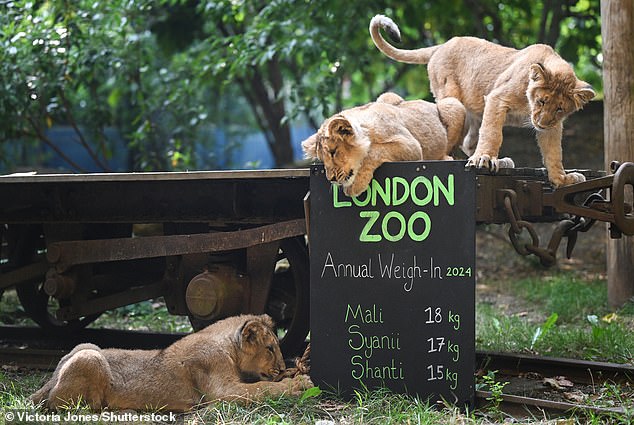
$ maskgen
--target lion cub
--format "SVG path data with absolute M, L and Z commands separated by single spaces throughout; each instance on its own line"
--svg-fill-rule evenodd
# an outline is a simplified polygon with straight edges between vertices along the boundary
M 563 121 L 567 116 L 583 107 L 595 94 L 591 86 L 576 77 L 571 66 L 558 55 L 550 46 L 539 44 L 529 46 L 521 50 L 505 47 L 475 37 L 455 37 L 440 45 L 411 50 L 396 49 L 381 36 L 379 29 L 384 28 L 394 41 L 400 41 L 400 31 L 391 19 L 377 14 L 371 21 L 369 30 L 374 43 L 381 52 L 392 59 L 402 62 L 416 64 L 427 64 L 431 88 L 437 102 L 447 98 L 457 98 L 467 109 L 468 131 L 462 145 L 463 151 L 470 156 L 467 165 L 495 170 L 500 166 L 498 156 L 502 141 L 502 129 L 504 125 L 519 126 L 531 126 L 536 130 L 537 140 L 550 181 L 557 187 L 586 180 L 582 173 L 565 173 L 562 162 L 562 142 Z
M 324 163 L 327 179 L 343 187 L 344 194 L 354 197 L 362 193 L 368 186 L 376 169 L 385 162 L 416 160 L 435 160 L 452 159 L 450 153 L 463 136 L 463 128 L 466 112 L 464 106 L 456 99 L 446 98 L 436 104 L 420 100 L 406 101 L 396 94 L 387 92 L 380 96 L 375 102 L 345 110 L 325 120 L 316 133 L 301 143 L 307 157 L 319 159 Z
M 199 404 L 216 400 L 242 400 L 247 401 L 285 394 L 296 395 L 313 385 L 307 375 L 299 375 L 276 382 L 270 382 L 286 368 L 271 319 L 268 315 L 242 315 L 224 319 L 179 340 L 163 350 L 138 350 L 102 349 L 92 344 L 80 344 L 60 361 L 50 380 L 30 398 L 36 404 L 43 403 L 47 408 L 55 409 L 81 399 L 93 409 L 109 408 L 114 410 L 133 409 L 163 409 L 173 411 L 186 411 Z

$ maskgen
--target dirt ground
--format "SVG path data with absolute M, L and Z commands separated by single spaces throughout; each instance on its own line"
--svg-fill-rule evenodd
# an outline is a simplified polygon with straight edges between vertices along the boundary
M 566 258 L 566 249 L 567 239 L 563 238 L 557 253 L 557 264 L 547 268 L 541 265 L 538 258 L 534 255 L 522 256 L 515 251 L 508 237 L 508 225 L 496 225 L 478 226 L 476 233 L 476 257 L 477 279 L 476 296 L 479 301 L 497 305 L 502 310 L 512 314 L 525 310 L 525 305 L 513 296 L 512 282 L 526 278 L 546 278 L 562 271 L 570 271 L 585 279 L 606 279 L 606 243 L 608 236 L 606 224 L 596 223 L 587 233 L 578 233 L 578 239 L 570 259 Z M 540 246 L 546 247 L 556 224 L 546 223 L 535 223 L 535 227 L 540 239 Z

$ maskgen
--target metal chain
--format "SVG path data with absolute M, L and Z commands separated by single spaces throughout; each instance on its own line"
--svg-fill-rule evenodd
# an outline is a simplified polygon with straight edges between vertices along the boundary
M 525 256 L 532 254 L 537 256 L 544 267 L 550 267 L 556 263 L 556 253 L 563 237 L 567 238 L 566 258 L 570 258 L 576 242 L 578 232 L 587 232 L 597 220 L 579 216 L 574 216 L 560 221 L 556 226 L 546 248 L 540 247 L 539 237 L 532 224 L 522 219 L 517 204 L 517 196 L 515 191 L 510 189 L 503 189 L 503 205 L 510 225 L 508 233 L 510 241 L 518 254 Z M 583 202 L 584 206 L 590 206 L 595 202 L 606 202 L 600 193 L 593 193 Z M 521 237 L 525 229 L 530 239 Z
M 532 224 L 526 221 L 522 220 L 517 205 L 517 199 L 516 192 L 512 190 L 503 190 L 504 196 L 503 203 L 510 225 L 508 233 L 510 241 L 518 254 L 525 256 L 532 254 L 539 257 L 541 264 L 547 267 L 552 266 L 556 261 L 556 251 L 561 239 L 561 235 L 556 241 L 552 238 L 548 248 L 541 248 L 539 237 Z M 520 237 L 525 229 L 530 237 L 530 243 L 520 239 Z

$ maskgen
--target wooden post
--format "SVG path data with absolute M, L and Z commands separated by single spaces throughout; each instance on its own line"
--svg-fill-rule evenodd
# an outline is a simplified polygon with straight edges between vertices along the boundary
M 634 2 L 630 0 L 601 0 L 602 36 L 603 46 L 604 116 L 605 155 L 606 167 L 613 160 L 634 162 L 634 48 Z M 608 298 L 610 305 L 614 307 L 620 307 L 634 295 L 634 237 L 623 237 L 619 239 L 608 239 L 607 252 Z M 626 201 L 632 203 L 632 194 L 628 196 L 626 190 Z

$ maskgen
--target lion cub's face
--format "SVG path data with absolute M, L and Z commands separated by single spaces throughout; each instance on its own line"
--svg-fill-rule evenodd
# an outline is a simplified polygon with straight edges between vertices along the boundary
M 531 124 L 538 130 L 544 130 L 556 127 L 569 115 L 583 107 L 595 94 L 590 85 L 576 78 L 572 70 L 560 70 L 549 71 L 540 64 L 532 64 L 530 70 L 530 79 L 526 94 L 528 99 L 531 110 L 530 114 Z
M 352 185 L 356 174 L 366 156 L 370 141 L 365 142 L 357 133 L 350 122 L 344 116 L 338 115 L 324 121 L 317 134 L 303 142 L 303 149 L 307 155 L 322 160 L 328 180 L 345 187 Z
M 244 382 L 254 382 L 264 380 L 268 381 L 272 380 L 285 370 L 285 365 L 279 345 L 279 341 L 273 330 L 273 323 L 270 317 L 264 315 L 246 322 L 240 331 L 240 348 L 243 354 L 238 361 L 241 377 Z

